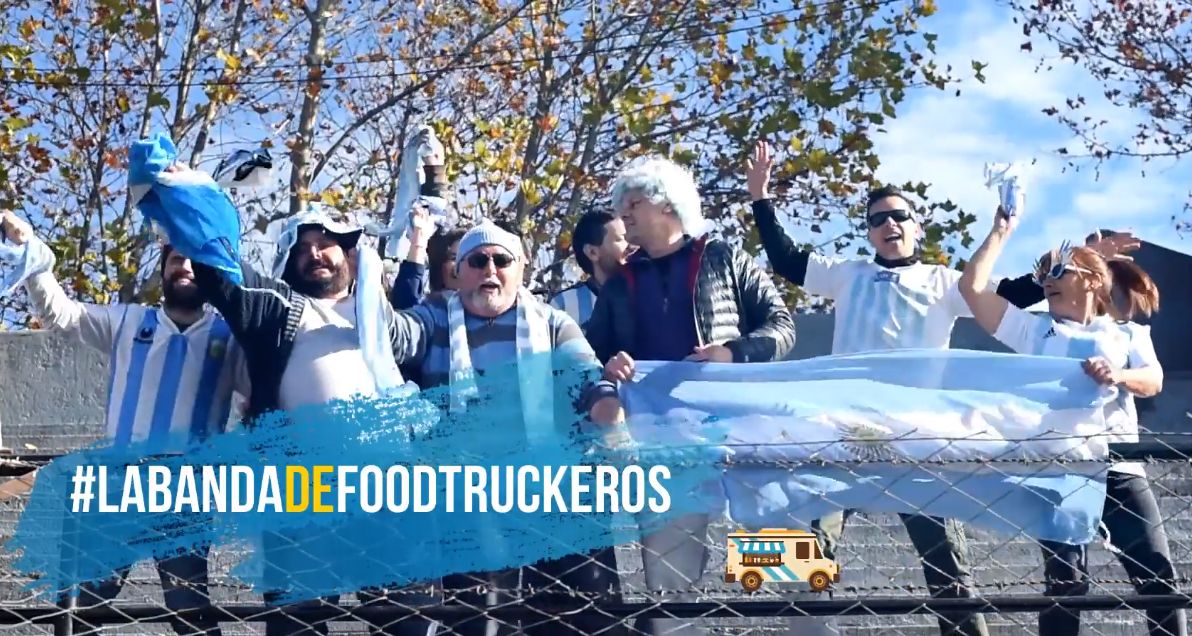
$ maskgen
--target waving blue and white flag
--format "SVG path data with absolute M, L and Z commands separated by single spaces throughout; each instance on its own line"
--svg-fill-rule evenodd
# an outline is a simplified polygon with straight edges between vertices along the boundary
M 428 174 L 424 183 L 420 174 L 429 158 L 436 157 L 441 162 L 444 156 L 444 149 L 430 125 L 422 125 L 410 138 L 402 152 L 396 199 L 387 225 L 368 223 L 365 230 L 371 236 L 387 238 L 384 258 L 396 259 L 408 246 L 405 236 L 409 228 L 411 216 L 416 204 L 425 205 L 432 220 L 440 227 L 449 227 L 457 221 L 446 200 L 440 196 L 429 196 L 426 191 L 430 183 Z
M 768 364 L 638 363 L 634 382 L 620 387 L 630 432 L 640 453 L 658 452 L 725 464 L 722 487 L 734 522 L 751 527 L 806 527 L 814 520 L 843 509 L 877 512 L 920 513 L 1041 539 L 1080 545 L 1095 539 L 1105 498 L 1104 474 L 1109 451 L 1103 407 L 1115 398 L 1115 390 L 1101 388 L 1085 375 L 1078 360 L 959 350 L 900 350 L 836 356 Z
M 239 213 L 222 188 L 205 172 L 194 170 L 166 172 L 177 160 L 178 150 L 168 136 L 158 133 L 152 137 L 134 142 L 129 151 L 129 181 L 130 195 L 138 209 L 164 231 L 173 247 L 190 258 L 220 270 L 236 284 L 242 284 L 243 278 L 240 268 L 240 243 L 241 229 Z
M 40 273 L 52 270 L 55 264 L 55 258 L 51 250 L 41 240 L 29 240 L 24 245 L 18 246 L 9 243 L 0 235 L 0 262 L 7 266 L 0 268 L 0 297 L 7 297 L 27 279 Z

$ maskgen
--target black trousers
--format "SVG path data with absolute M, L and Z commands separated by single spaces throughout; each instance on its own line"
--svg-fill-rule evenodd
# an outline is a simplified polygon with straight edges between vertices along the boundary
M 208 608 L 212 605 L 208 593 L 208 551 L 204 549 L 178 556 L 157 560 L 156 565 L 162 586 L 166 608 L 176 611 Z M 79 585 L 78 608 L 94 607 L 113 600 L 120 594 L 132 567 L 120 569 L 113 578 L 98 582 L 90 582 Z M 178 636 L 221 636 L 218 620 L 212 616 L 201 620 L 189 620 L 171 619 L 170 624 Z M 102 626 L 86 626 L 79 632 L 79 636 L 100 633 Z
M 574 554 L 524 567 L 499 572 L 449 576 L 443 578 L 443 587 L 447 602 L 461 604 L 480 610 L 489 607 L 498 607 L 515 601 L 510 591 L 520 588 L 532 591 L 525 604 L 532 609 L 550 602 L 552 593 L 571 592 L 604 593 L 603 598 L 614 600 L 621 593 L 614 548 L 608 547 L 585 554 Z M 628 636 L 628 628 L 619 618 L 604 615 L 552 616 L 545 608 L 540 615 L 521 621 L 522 632 L 527 636 Z M 480 615 L 475 617 L 440 625 L 438 636 L 502 636 L 516 631 L 516 626 Z M 487 594 L 477 592 L 455 592 L 479 585 L 487 585 L 501 591 Z
M 966 534 L 962 524 L 954 520 L 947 520 L 922 515 L 900 514 L 908 535 L 920 558 L 928 590 L 933 598 L 971 598 L 975 596 L 972 583 Z M 968 612 L 945 612 L 936 615 L 941 636 L 989 636 L 988 628 L 983 614 Z M 835 560 L 835 552 L 840 542 L 844 527 L 852 510 L 831 515 L 814 523 L 812 529 L 816 533 L 826 557 Z
M 1107 496 L 1102 520 L 1109 534 L 1110 543 L 1120 550 L 1119 559 L 1139 594 L 1176 594 L 1176 575 L 1156 498 L 1146 478 L 1110 470 L 1107 476 Z M 1043 542 L 1045 564 L 1046 594 L 1050 596 L 1082 596 L 1088 594 L 1091 586 L 1088 575 L 1087 547 Z M 1079 636 L 1081 624 L 1080 613 L 1062 608 L 1053 608 L 1040 613 L 1039 632 L 1051 636 Z M 1187 636 L 1187 623 L 1184 610 L 1147 611 L 1147 623 L 1150 636 Z

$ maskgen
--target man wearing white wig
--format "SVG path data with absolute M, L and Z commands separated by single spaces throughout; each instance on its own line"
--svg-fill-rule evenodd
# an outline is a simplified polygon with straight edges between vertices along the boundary
M 519 237 L 487 220 L 468 231 L 460 240 L 455 262 L 457 290 L 433 296 L 414 308 L 397 313 L 397 362 L 419 368 L 422 388 L 448 387 L 449 404 L 443 406 L 454 413 L 465 413 L 476 398 L 510 390 L 500 371 L 516 362 L 518 396 L 523 417 L 521 422 L 510 422 L 509 434 L 523 436 L 531 442 L 544 424 L 562 430 L 577 423 L 585 413 L 596 424 L 611 425 L 624 420 L 614 383 L 601 380 L 601 366 L 573 318 L 533 296 L 524 285 L 526 250 Z M 620 587 L 612 548 L 542 562 L 522 569 L 521 584 L 541 591 L 609 592 Z M 522 627 L 526 635 L 616 635 L 626 633 L 617 619 L 605 616 L 569 616 Z M 518 570 L 509 572 L 456 575 L 444 578 L 443 590 L 467 589 L 490 583 L 500 590 L 516 587 Z M 467 636 L 488 634 L 486 621 L 478 619 L 451 626 L 451 633 Z M 466 593 L 451 594 L 469 605 L 482 605 L 486 601 Z M 583 376 L 578 384 L 565 372 L 580 372 Z M 578 400 L 568 397 L 578 387 Z M 494 597 L 487 602 L 502 602 Z
M 605 367 L 606 379 L 624 382 L 633 379 L 633 360 L 670 361 L 688 360 L 727 363 L 770 362 L 783 359 L 795 344 L 794 322 L 772 282 L 748 254 L 707 235 L 698 189 L 692 175 L 679 165 L 662 158 L 653 158 L 623 171 L 612 185 L 612 207 L 624 222 L 626 241 L 640 248 L 602 289 L 585 330 L 586 336 Z M 643 537 L 643 562 L 647 585 L 651 590 L 677 591 L 686 589 L 701 578 L 708 559 L 708 514 L 690 515 Z M 698 628 L 676 619 L 639 619 L 637 629 L 647 634 L 676 636 L 702 633 Z M 800 618 L 788 620 L 805 634 L 823 626 L 821 620 Z
M 234 394 L 250 395 L 243 352 L 232 339 L 228 324 L 206 305 L 206 299 L 194 282 L 193 263 L 166 243 L 162 245 L 161 266 L 162 301 L 160 307 L 137 304 L 98 305 L 71 300 L 53 275 L 54 255 L 25 222 L 6 210 L 0 217 L 0 229 L 12 244 L 23 246 L 28 267 L 24 284 L 34 312 L 46 328 L 75 334 L 83 343 L 109 355 L 110 383 L 106 419 L 107 435 L 116 448 L 139 442 L 167 452 L 181 451 L 183 446 L 227 431 Z M 207 549 L 203 548 L 177 556 L 157 560 L 166 606 L 172 610 L 209 608 Z M 115 599 L 123 587 L 133 563 L 120 568 L 111 579 L 81 585 L 79 606 L 92 606 Z M 170 619 L 176 634 L 204 634 L 220 636 L 219 623 L 213 617 L 188 620 Z M 80 546 L 73 546 L 83 558 L 105 540 L 101 529 L 83 528 Z M 98 633 L 99 627 L 82 633 Z

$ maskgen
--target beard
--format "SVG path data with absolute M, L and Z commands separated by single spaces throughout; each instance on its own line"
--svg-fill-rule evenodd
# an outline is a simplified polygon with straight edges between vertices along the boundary
M 202 308 L 206 303 L 206 299 L 194 283 L 184 286 L 179 284 L 180 276 L 175 276 L 164 283 L 162 288 L 163 298 L 163 305 L 172 308 L 189 311 L 196 311 Z
M 313 298 L 329 298 L 340 294 L 346 290 L 350 284 L 351 280 L 347 262 L 343 261 L 336 264 L 324 264 L 312 261 L 308 263 L 302 271 L 286 277 L 292 289 L 300 294 Z M 331 270 L 332 276 L 323 278 L 317 272 L 322 266 Z
M 473 312 L 483 316 L 497 315 L 506 311 L 513 305 L 515 299 L 510 298 L 507 290 L 503 289 L 494 294 L 486 293 L 478 288 L 477 290 L 463 293 L 463 299 L 466 300 L 465 306 Z

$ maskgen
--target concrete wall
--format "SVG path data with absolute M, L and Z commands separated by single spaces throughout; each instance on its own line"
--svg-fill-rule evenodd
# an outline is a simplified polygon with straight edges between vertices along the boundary
M 98 439 L 102 433 L 102 413 L 108 374 L 104 357 L 73 341 L 45 333 L 0 333 L 0 414 L 4 446 L 22 452 L 64 452 Z M 898 519 L 887 515 L 862 515 L 849 522 L 842 548 L 843 584 L 854 589 L 843 596 L 925 595 L 922 576 L 915 554 Z M 984 594 L 1037 594 L 1042 580 L 1038 550 L 1030 541 L 969 529 L 969 541 L 975 578 Z M 1188 511 L 1188 469 L 1168 463 L 1151 465 L 1176 559 L 1182 572 L 1192 572 L 1192 515 Z M 1144 427 L 1159 431 L 1189 431 L 1188 404 L 1192 397 L 1192 378 L 1179 374 L 1171 374 L 1164 394 L 1144 416 Z M 923 617 L 887 617 L 844 620 L 846 634 L 874 634 L 886 630 L 915 635 L 938 634 L 933 621 Z M 797 358 L 828 354 L 832 332 L 830 315 L 799 316 Z M 222 550 L 215 555 L 214 595 L 218 602 L 248 602 L 254 600 L 226 574 L 239 556 Z M 1087 633 L 1141 635 L 1144 627 L 1135 612 L 1117 612 L 1089 615 Z M 121 602 L 162 602 L 154 571 L 143 565 L 133 571 L 133 584 L 121 596 Z M 1034 616 L 1027 614 L 989 615 L 993 635 L 1034 633 Z M 954 347 L 996 349 L 1000 347 L 970 321 L 962 321 L 954 334 Z M 26 595 L 4 563 L 11 562 L 11 555 L 0 554 L 0 602 L 21 604 Z M 713 556 L 702 587 L 725 588 L 715 577 L 723 568 L 724 527 L 717 527 L 711 540 Z M 752 621 L 716 621 L 715 632 L 760 634 L 772 632 L 775 621 L 760 619 Z M 625 584 L 632 590 L 642 590 L 640 559 L 634 550 L 627 546 L 619 553 Z M 1126 576 L 1105 550 L 1094 548 L 1094 577 L 1099 580 L 1122 580 Z M 0 503 L 0 537 L 10 538 L 20 511 L 20 503 Z M 122 628 L 118 631 L 133 633 L 169 633 L 165 626 Z M 226 626 L 228 634 L 256 632 L 261 626 Z M 1127 592 L 1122 585 L 1106 585 L 1108 592 Z M 41 632 L 30 627 L 10 633 Z M 711 596 L 737 595 L 732 589 Z

